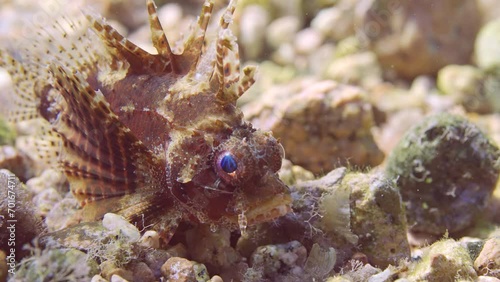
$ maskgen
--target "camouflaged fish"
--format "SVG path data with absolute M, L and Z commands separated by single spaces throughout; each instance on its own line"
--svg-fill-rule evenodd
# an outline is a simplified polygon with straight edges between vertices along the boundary
M 39 144 L 43 157 L 55 160 L 69 180 L 71 191 L 82 204 L 81 221 L 99 220 L 106 212 L 116 212 L 132 222 L 160 231 L 165 240 L 169 240 L 180 222 L 202 223 L 234 229 L 276 218 L 290 212 L 291 200 L 289 190 L 277 176 L 284 154 L 282 146 L 270 133 L 257 130 L 243 120 L 242 112 L 236 107 L 236 101 L 254 82 L 255 67 L 246 67 L 240 72 L 237 42 L 229 28 L 235 8 L 235 1 L 231 1 L 220 20 L 215 39 L 207 43 L 205 36 L 214 5 L 213 1 L 207 0 L 196 23 L 184 40 L 183 49 L 175 52 L 171 48 L 159 21 L 154 3 L 147 1 L 153 44 L 158 53 L 150 54 L 127 40 L 101 18 L 88 14 L 81 20 L 63 18 L 50 27 L 40 28 L 39 38 L 24 52 L 1 51 L 0 64 L 10 72 L 15 88 L 17 108 L 11 113 L 14 121 L 40 118 L 48 125 Z

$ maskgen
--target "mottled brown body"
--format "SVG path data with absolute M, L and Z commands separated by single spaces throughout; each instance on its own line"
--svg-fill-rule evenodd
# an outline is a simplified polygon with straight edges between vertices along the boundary
M 233 229 L 275 218 L 289 212 L 291 200 L 288 189 L 279 179 L 276 173 L 280 167 L 283 154 L 281 145 L 269 133 L 256 130 L 242 120 L 242 115 L 235 102 L 253 83 L 254 68 L 246 66 L 240 74 L 237 42 L 228 27 L 236 4 L 232 1 L 221 18 L 216 39 L 205 44 L 205 34 L 213 8 L 213 1 L 206 0 L 197 23 L 184 41 L 184 50 L 172 52 L 156 14 L 156 9 L 152 1 L 147 2 L 153 42 L 159 54 L 151 54 L 139 48 L 120 35 L 102 19 L 88 14 L 85 20 L 64 20 L 55 24 L 42 39 L 38 39 L 25 55 L 15 59 L 5 51 L 1 51 L 0 64 L 10 72 L 15 86 L 17 109 L 11 113 L 14 121 L 42 118 L 47 126 L 38 145 L 43 157 L 55 161 L 68 177 L 73 194 L 85 206 L 80 216 L 83 221 L 99 220 L 106 212 L 117 212 L 133 222 L 160 230 L 168 241 L 180 221 L 199 222 Z

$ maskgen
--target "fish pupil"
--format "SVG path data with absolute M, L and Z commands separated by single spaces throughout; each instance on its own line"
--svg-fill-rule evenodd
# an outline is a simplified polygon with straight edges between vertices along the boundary
M 227 173 L 231 173 L 237 170 L 237 163 L 235 159 L 230 153 L 226 153 L 221 159 L 220 161 L 220 165 L 223 171 Z

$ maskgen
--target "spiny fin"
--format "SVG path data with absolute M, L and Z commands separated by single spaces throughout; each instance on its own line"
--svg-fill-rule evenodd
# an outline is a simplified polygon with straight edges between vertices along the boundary
M 214 5 L 214 0 L 206 0 L 203 5 L 203 7 L 197 22 L 194 26 L 191 26 L 190 31 L 188 35 L 184 41 L 184 45 L 182 55 L 180 58 L 180 66 L 184 68 L 184 71 L 195 71 L 202 54 L 205 38 L 206 33 L 210 19 L 211 18 Z
M 89 14 L 85 15 L 90 23 L 90 26 L 101 39 L 103 43 L 107 46 L 109 52 L 119 60 L 126 60 L 130 65 L 129 72 L 142 74 L 147 73 L 165 73 L 172 72 L 172 65 L 171 63 L 172 57 L 165 57 L 163 54 L 153 55 L 142 49 L 130 41 L 120 34 L 102 18 L 95 17 Z
M 214 73 L 214 79 L 218 84 L 218 91 L 216 94 L 217 99 L 226 103 L 233 103 L 249 88 L 254 84 L 254 76 L 256 68 L 253 66 L 248 66 L 244 68 L 242 77 L 240 77 L 240 62 L 238 46 L 236 40 L 236 38 L 228 27 L 232 20 L 236 4 L 236 0 L 231 0 L 228 6 L 222 16 L 219 25 L 221 29 L 218 34 L 216 50 L 216 61 Z
M 164 31 L 158 17 L 156 8 L 155 4 L 153 0 L 147 0 L 147 6 L 148 12 L 153 45 L 158 52 L 164 59 L 169 61 L 174 73 L 177 73 L 179 69 L 176 63 L 175 56 L 172 52 L 171 48 Z
M 117 115 L 112 112 L 102 93 L 94 91 L 79 73 L 70 73 L 62 67 L 52 65 L 50 70 L 54 77 L 56 90 L 59 90 L 67 104 L 52 125 L 61 136 L 64 149 L 60 156 L 60 163 L 71 184 L 71 189 L 75 196 L 82 204 L 106 198 L 118 196 L 134 192 L 138 189 L 155 189 L 162 177 L 159 161 L 119 120 Z

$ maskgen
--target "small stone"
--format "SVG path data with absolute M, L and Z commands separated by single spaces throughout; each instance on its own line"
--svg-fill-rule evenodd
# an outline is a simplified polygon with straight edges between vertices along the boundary
M 80 205 L 76 199 L 71 196 L 67 197 L 56 203 L 52 207 L 46 216 L 45 221 L 47 227 L 50 232 L 61 230 L 68 227 L 72 226 L 78 223 L 78 220 L 74 217 L 80 209 Z
M 295 34 L 299 31 L 300 25 L 299 19 L 295 17 L 291 16 L 287 16 L 285 17 L 279 18 L 272 21 L 266 29 L 266 39 L 268 43 L 272 48 L 277 49 L 282 45 L 288 43 L 292 43 L 295 37 Z
M 500 282 L 500 279 L 496 278 L 497 277 L 485 276 L 479 276 L 476 281 L 477 282 Z
M 476 259 L 479 255 L 483 248 L 484 244 L 484 240 L 478 238 L 468 237 L 461 237 L 459 241 L 467 250 L 472 260 L 475 261 Z
M 172 257 L 165 262 L 161 268 L 161 272 L 165 281 L 170 282 L 191 282 L 206 281 L 210 279 L 207 270 L 203 264 L 196 263 L 183 258 L 176 257 Z
M 305 181 L 314 179 L 314 174 L 311 172 L 299 166 L 295 165 L 294 165 L 288 160 L 284 159 L 282 165 L 281 169 L 278 172 L 280 178 L 285 184 L 290 185 L 291 185 Z
M 39 193 L 33 198 L 33 202 L 35 205 L 39 215 L 45 217 L 56 204 L 62 200 L 62 196 L 58 193 L 56 189 L 52 188 L 48 188 L 43 190 Z M 66 214 L 63 216 L 67 216 Z
M 248 5 L 242 12 L 240 22 L 240 33 L 239 44 L 242 49 L 245 60 L 250 60 L 259 58 L 264 50 L 265 36 L 265 31 L 270 21 L 268 11 L 259 5 Z
M 472 66 L 449 65 L 438 71 L 437 82 L 438 89 L 443 93 L 449 95 L 454 98 L 455 102 L 462 105 L 467 111 L 482 113 L 488 113 L 492 111 L 492 106 L 485 92 L 485 76 L 482 71 Z
M 210 280 L 209 282 L 223 282 L 223 280 L 220 276 L 216 275 L 214 275 Z
M 309 54 L 317 50 L 323 41 L 323 37 L 321 33 L 311 28 L 307 28 L 302 30 L 297 33 L 294 42 L 294 46 L 297 53 L 302 54 Z
M 28 157 L 24 154 L 15 148 L 9 145 L 0 146 L 0 168 L 3 168 L 13 172 L 17 176 L 24 180 L 28 179 L 33 176 L 34 172 L 30 169 L 29 164 L 30 166 L 30 161 Z
M 363 50 L 362 49 L 361 43 L 357 37 L 353 36 L 344 39 L 339 42 L 338 43 L 335 50 L 335 58 L 339 58 L 354 54 L 359 53 Z
M 111 277 L 110 282 L 129 282 L 129 280 L 123 278 L 119 275 L 117 274 L 113 274 Z
M 479 275 L 492 276 L 500 279 L 500 237 L 495 237 L 487 240 L 486 241 L 479 255 L 474 262 L 474 267 Z
M 341 1 L 341 3 L 329 8 L 321 9 L 311 23 L 311 27 L 319 31 L 326 37 L 333 40 L 338 41 L 351 35 L 354 33 L 354 28 L 355 26 L 353 21 L 354 17 L 354 13 L 355 3 L 351 1 Z
M 108 282 L 108 280 L 104 279 L 102 276 L 98 275 L 94 275 L 91 280 L 90 282 Z
M 500 55 L 498 51 L 500 48 L 500 19 L 495 19 L 497 20 L 492 21 L 481 28 L 481 29 L 477 36 L 475 43 L 475 55 L 477 63 L 479 67 L 485 70 L 500 70 Z
M 293 275 L 300 278 L 305 274 L 303 269 L 307 256 L 307 250 L 299 241 L 293 241 L 285 244 L 270 245 L 258 247 L 252 255 L 250 259 L 250 265 L 255 269 L 262 269 L 263 277 L 270 279 L 273 281 L 287 281 L 285 280 L 286 275 Z
M 67 180 L 64 174 L 60 171 L 56 169 L 51 168 L 45 170 L 38 176 L 29 179 L 26 183 L 27 188 L 32 192 L 36 194 L 41 193 L 43 190 L 51 188 L 62 194 L 68 192 Z
M 147 230 L 140 239 L 139 242 L 143 247 L 158 249 L 160 245 L 160 238 L 159 233 L 153 230 Z
M 139 241 L 141 237 L 140 233 L 134 225 L 130 223 L 123 217 L 112 213 L 106 213 L 102 221 L 104 227 L 109 230 L 118 232 L 126 238 L 130 242 L 135 242 Z
M 382 81 L 382 71 L 378 63 L 376 56 L 371 52 L 365 52 L 361 53 L 358 53 L 335 59 L 328 67 L 325 74 L 326 77 L 345 84 L 350 84 L 359 85 L 369 89 L 381 83 Z
M 134 262 L 127 266 L 127 269 L 131 271 L 133 274 L 133 280 L 131 281 L 138 282 L 153 282 L 158 281 L 155 277 L 153 271 L 149 268 L 147 264 L 143 262 Z
M 133 278 L 133 274 L 132 272 L 119 267 L 111 261 L 107 260 L 107 261 L 102 262 L 100 266 L 99 266 L 101 270 L 101 274 L 104 278 L 108 280 L 112 280 L 114 275 L 115 276 L 117 277 L 115 279 L 125 279 L 125 281 L 134 281 Z M 116 282 L 120 281 L 122 280 L 119 280 Z

